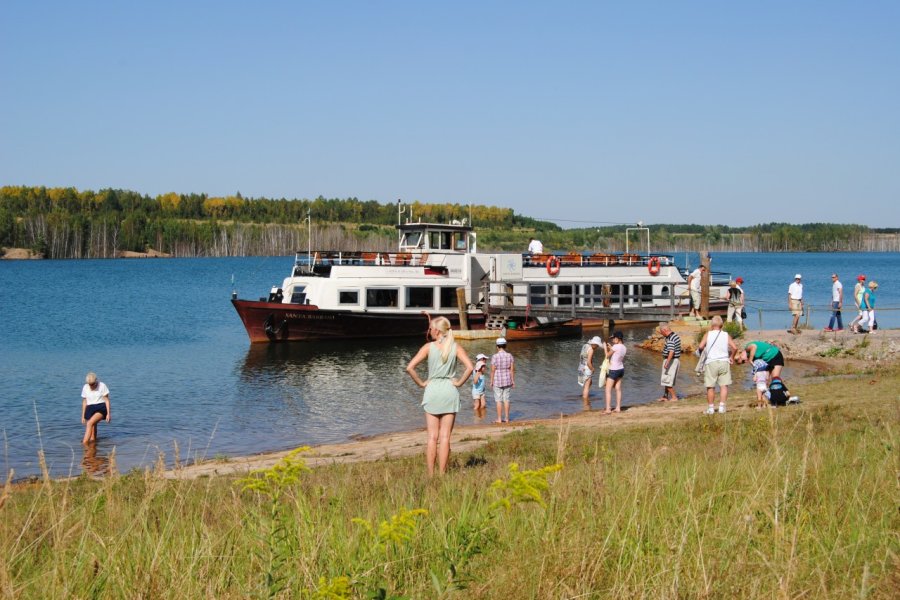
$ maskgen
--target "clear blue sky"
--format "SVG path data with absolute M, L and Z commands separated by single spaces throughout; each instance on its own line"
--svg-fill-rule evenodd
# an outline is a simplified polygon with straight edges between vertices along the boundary
M 147 2 L 60 2 L 5 0 L 0 6 L 0 184 L 124 188 L 152 195 L 168 192 L 299 198 L 354 196 L 364 200 L 478 203 L 509 207 L 527 216 L 588 221 L 748 225 L 767 221 L 852 223 L 900 227 L 900 2 L 807 1 L 509 2 L 336 1 L 332 2 L 165 1 Z

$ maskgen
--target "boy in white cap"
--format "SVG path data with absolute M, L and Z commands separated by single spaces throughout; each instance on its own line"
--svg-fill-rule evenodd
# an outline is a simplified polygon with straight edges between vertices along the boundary
M 472 396 L 473 400 L 473 407 L 477 416 L 482 417 L 482 413 L 486 408 L 485 390 L 486 386 L 486 378 L 484 373 L 487 357 L 485 354 L 479 353 L 476 357 L 475 365 L 473 373 Z
M 790 284 L 788 296 L 789 304 L 789 308 L 793 316 L 792 328 L 788 331 L 796 334 L 800 334 L 799 324 L 799 320 L 803 310 L 803 287 L 801 274 L 795 274 L 794 282 Z
M 515 366 L 513 356 L 505 350 L 507 342 L 505 338 L 501 337 L 496 340 L 497 353 L 491 357 L 491 379 L 490 384 L 494 391 L 494 397 L 497 408 L 497 418 L 496 423 L 509 422 L 510 394 L 511 390 L 515 385 Z
M 580 354 L 579 376 L 578 378 L 579 382 L 582 386 L 582 397 L 585 402 L 588 402 L 593 373 L 594 372 L 593 359 L 595 351 L 602 346 L 602 341 L 599 336 L 595 336 L 583 345 Z

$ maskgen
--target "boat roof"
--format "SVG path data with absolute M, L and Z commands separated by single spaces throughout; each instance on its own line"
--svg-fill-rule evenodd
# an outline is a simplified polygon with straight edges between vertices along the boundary
M 439 230 L 457 232 L 469 232 L 474 230 L 473 226 L 461 222 L 455 221 L 450 223 L 424 223 L 420 222 L 412 223 L 405 223 L 396 225 L 396 228 L 401 231 L 414 231 Z

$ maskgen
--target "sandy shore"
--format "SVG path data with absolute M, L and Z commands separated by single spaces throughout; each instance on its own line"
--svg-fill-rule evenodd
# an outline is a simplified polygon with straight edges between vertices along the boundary
M 870 335 L 859 335 L 848 332 L 828 333 L 817 330 L 806 330 L 797 335 L 781 330 L 751 331 L 737 342 L 760 340 L 773 343 L 782 349 L 787 361 L 800 361 L 814 366 L 806 371 L 817 376 L 828 370 L 850 372 L 895 363 L 900 357 L 900 330 L 882 330 Z M 602 397 L 596 397 L 593 410 L 553 418 L 522 421 L 502 425 L 484 424 L 455 427 L 452 439 L 453 453 L 467 452 L 514 431 L 539 425 L 552 426 L 563 424 L 578 427 L 609 429 L 697 418 L 705 403 L 703 397 L 693 397 L 674 403 L 657 403 L 624 408 L 621 414 L 606 415 L 596 408 L 602 404 Z M 418 430 L 383 434 L 346 442 L 316 446 L 303 455 L 309 466 L 381 460 L 422 455 L 426 439 L 424 427 Z M 166 476 L 172 478 L 185 478 L 242 473 L 255 469 L 268 468 L 283 458 L 289 451 L 282 451 L 220 460 L 211 460 L 167 471 Z M 747 410 L 756 399 L 751 393 L 742 391 L 732 394 L 729 411 Z M 791 382 L 792 391 L 803 384 L 795 380 Z M 694 377 L 693 372 L 684 372 L 678 378 Z

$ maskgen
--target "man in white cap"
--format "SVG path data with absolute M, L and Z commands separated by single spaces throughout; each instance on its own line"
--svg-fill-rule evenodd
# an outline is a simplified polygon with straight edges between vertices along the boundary
M 796 334 L 800 334 L 799 324 L 799 320 L 803 310 L 803 287 L 801 274 L 797 273 L 792 284 L 790 284 L 788 296 L 789 304 L 789 308 L 793 316 L 792 328 L 788 331 Z
M 491 358 L 491 377 L 490 384 L 494 392 L 494 397 L 497 408 L 497 418 L 496 423 L 509 422 L 510 396 L 511 389 L 515 386 L 515 366 L 513 356 L 506 351 L 507 340 L 503 337 L 496 339 L 497 351 Z
M 595 336 L 584 344 L 580 352 L 579 379 L 583 389 L 582 394 L 583 401 L 587 403 L 589 400 L 589 394 L 594 370 L 593 359 L 595 351 L 602 346 L 602 341 L 599 336 Z

